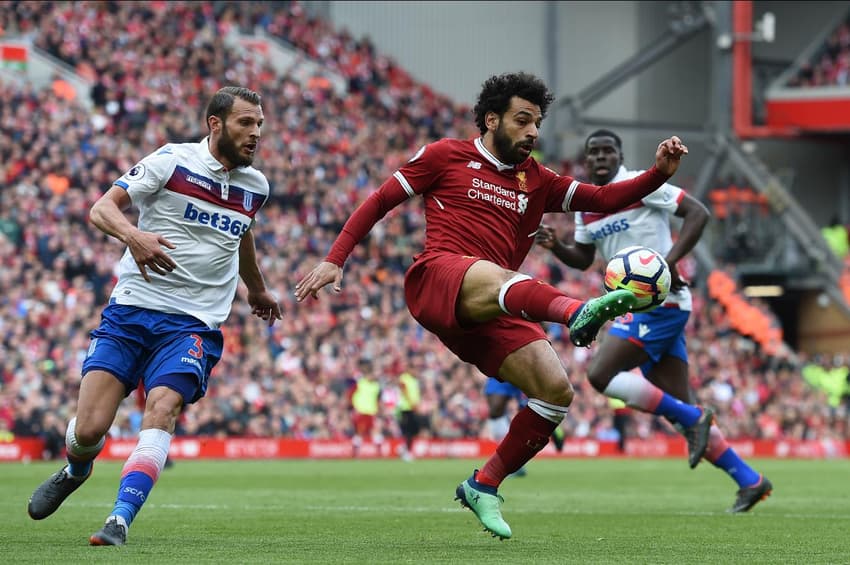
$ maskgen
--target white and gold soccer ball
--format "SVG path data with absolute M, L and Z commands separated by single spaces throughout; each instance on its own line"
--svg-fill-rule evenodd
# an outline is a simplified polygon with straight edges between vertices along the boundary
M 627 289 L 637 296 L 638 301 L 632 311 L 639 312 L 648 312 L 660 305 L 668 296 L 671 283 L 671 274 L 668 266 L 662 255 L 650 248 L 642 246 L 630 246 L 619 251 L 613 256 L 607 265 L 604 279 L 605 288 L 608 292 L 619 289 Z

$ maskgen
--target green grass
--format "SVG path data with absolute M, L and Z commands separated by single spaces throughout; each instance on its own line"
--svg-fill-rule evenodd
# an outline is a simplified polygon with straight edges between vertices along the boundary
M 91 479 L 52 516 L 38 523 L 27 518 L 25 507 L 29 493 L 60 464 L 0 464 L 0 546 L 5 563 L 245 563 L 499 563 L 662 564 L 850 563 L 850 526 L 849 461 L 755 461 L 776 485 L 774 495 L 746 515 L 728 515 L 724 511 L 733 501 L 736 488 L 732 480 L 706 463 L 691 472 L 684 460 L 546 460 L 531 462 L 528 477 L 507 480 L 499 491 L 507 498 L 503 511 L 515 537 L 501 542 L 482 532 L 473 514 L 453 501 L 454 487 L 481 461 L 334 461 L 180 462 L 165 472 L 132 527 L 125 547 L 89 547 L 87 537 L 101 526 L 115 496 L 120 463 L 99 462 Z

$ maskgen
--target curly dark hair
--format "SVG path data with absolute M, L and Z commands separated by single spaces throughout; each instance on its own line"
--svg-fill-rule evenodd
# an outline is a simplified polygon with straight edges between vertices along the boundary
M 516 96 L 539 106 L 543 117 L 545 117 L 548 107 L 554 100 L 554 96 L 540 79 L 530 73 L 518 72 L 493 76 L 486 80 L 483 85 L 474 109 L 475 121 L 482 135 L 487 131 L 485 117 L 488 112 L 494 112 L 501 116 L 507 111 L 512 97 Z

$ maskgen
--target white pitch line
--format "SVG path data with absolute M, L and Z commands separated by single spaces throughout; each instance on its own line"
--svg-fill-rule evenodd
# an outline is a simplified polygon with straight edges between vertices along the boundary
M 506 514 L 539 514 L 582 515 L 605 515 L 658 517 L 671 516 L 696 517 L 715 516 L 725 516 L 734 517 L 723 510 L 713 511 L 650 512 L 644 511 L 639 512 L 619 511 L 598 512 L 572 509 L 513 508 L 505 511 Z M 357 505 L 336 506 L 332 505 L 311 505 L 302 507 L 306 511 L 333 512 L 380 513 L 451 513 L 468 512 L 460 506 L 454 507 L 391 506 Z M 292 510 L 292 505 L 243 505 L 147 503 L 144 508 L 154 508 L 184 510 L 210 510 L 231 511 L 235 510 L 258 511 L 278 508 Z M 765 518 L 808 519 L 850 520 L 850 514 L 818 514 L 753 512 L 752 515 L 760 515 Z M 103 509 L 112 507 L 112 503 L 79 503 L 68 500 L 63 506 L 70 507 Z M 0 508 L 17 507 L 16 504 L 0 503 Z

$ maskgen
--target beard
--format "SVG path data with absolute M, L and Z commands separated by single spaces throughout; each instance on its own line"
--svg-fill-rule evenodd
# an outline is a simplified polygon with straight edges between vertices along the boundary
M 519 149 L 519 144 L 515 144 L 505 132 L 501 122 L 493 136 L 493 140 L 494 146 L 498 154 L 498 158 L 505 164 L 514 165 L 521 163 L 526 160 L 527 156 L 521 153 Z
M 226 126 L 222 123 L 222 131 L 217 143 L 217 149 L 220 155 L 227 159 L 235 167 L 250 166 L 253 161 L 253 155 L 246 156 L 240 152 L 238 147 L 232 137 L 230 136 Z

